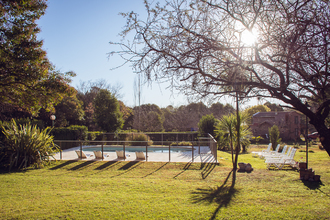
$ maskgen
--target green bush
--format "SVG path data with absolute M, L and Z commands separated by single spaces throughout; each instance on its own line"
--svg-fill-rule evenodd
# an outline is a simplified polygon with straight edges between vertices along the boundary
M 272 147 L 274 151 L 275 150 L 278 143 L 279 145 L 281 141 L 280 134 L 280 132 L 278 126 L 274 125 L 270 128 L 269 127 L 269 131 L 270 143 L 272 143 Z
M 54 137 L 55 140 L 87 140 L 87 138 L 88 128 L 85 126 L 74 125 L 67 127 L 63 127 L 53 128 L 52 132 L 51 132 Z
M 176 142 L 174 142 L 169 145 L 173 146 L 192 146 L 192 143 L 191 142 L 187 142 L 183 141 L 178 143 Z
M 133 134 L 128 136 L 126 140 L 126 141 L 130 141 L 130 145 L 133 146 L 149 146 L 153 144 L 153 142 L 148 135 L 141 133 L 135 133 Z
M 14 119 L 11 122 L 1 127 L 5 136 L 4 143 L 0 147 L 0 166 L 8 168 L 11 170 L 11 168 L 18 168 L 16 169 L 26 168 L 34 164 L 41 166 L 42 162 L 49 159 L 49 156 L 51 156 L 56 152 L 58 152 L 58 148 L 53 141 L 53 137 L 49 135 L 49 128 L 41 130 L 35 125 L 31 125 L 30 123 L 23 125 L 17 125 Z

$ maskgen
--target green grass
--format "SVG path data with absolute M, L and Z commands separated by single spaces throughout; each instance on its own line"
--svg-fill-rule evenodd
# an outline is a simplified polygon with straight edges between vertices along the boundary
M 0 219 L 329 219 L 330 207 L 330 159 L 326 152 L 320 150 L 315 146 L 311 149 L 315 152 L 309 154 L 309 166 L 313 168 L 316 174 L 321 175 L 321 183 L 299 181 L 299 173 L 293 169 L 277 170 L 267 170 L 263 160 L 253 157 L 249 154 L 243 154 L 239 156 L 241 162 L 251 163 L 254 169 L 252 173 L 237 173 L 237 178 L 233 188 L 232 181 L 230 154 L 226 152 L 219 152 L 219 159 L 220 165 L 193 163 L 125 162 L 77 161 L 58 161 L 46 168 L 13 173 L 1 172 L 0 177 Z M 295 159 L 299 161 L 301 157 L 305 158 L 305 153 L 298 150 Z M 249 151 L 256 150 L 250 147 Z

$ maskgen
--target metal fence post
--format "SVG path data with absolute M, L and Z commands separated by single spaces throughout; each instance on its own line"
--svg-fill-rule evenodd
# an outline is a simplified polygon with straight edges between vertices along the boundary
M 146 161 L 148 161 L 148 145 L 146 143 Z
M 169 143 L 169 163 L 171 160 L 171 153 L 170 155 L 171 149 L 171 145 Z
M 80 140 L 80 159 L 82 159 L 82 142 Z

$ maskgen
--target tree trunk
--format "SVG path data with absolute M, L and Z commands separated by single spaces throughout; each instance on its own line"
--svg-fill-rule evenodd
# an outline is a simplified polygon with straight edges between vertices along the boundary
M 330 157 L 330 129 L 327 128 L 324 122 L 325 121 L 321 119 L 319 120 L 315 119 L 310 121 L 310 124 L 314 125 L 314 126 L 318 132 L 320 136 L 320 140 L 324 148 Z

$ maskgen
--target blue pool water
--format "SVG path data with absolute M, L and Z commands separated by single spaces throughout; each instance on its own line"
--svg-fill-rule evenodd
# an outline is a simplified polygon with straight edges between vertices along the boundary
M 168 153 L 169 151 L 169 147 L 162 147 L 148 146 L 148 152 L 163 153 Z M 125 152 L 132 152 L 141 151 L 146 152 L 146 147 L 136 146 L 138 147 L 132 146 L 129 146 L 125 147 Z M 174 152 L 188 152 L 192 150 L 192 147 L 171 147 L 171 153 Z M 123 147 L 114 147 L 104 146 L 103 149 L 104 152 L 109 152 L 122 151 L 123 149 Z M 101 146 L 87 146 L 82 149 L 85 151 L 102 151 Z

